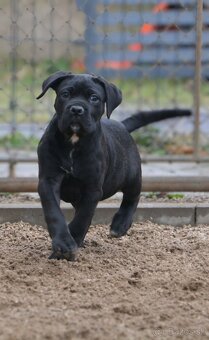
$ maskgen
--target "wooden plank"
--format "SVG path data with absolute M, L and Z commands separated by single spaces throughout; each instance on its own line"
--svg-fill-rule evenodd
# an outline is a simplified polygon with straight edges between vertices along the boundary
M 165 16 L 165 13 L 158 13 L 154 14 L 150 11 L 138 12 L 134 11 L 124 12 L 109 12 L 107 11 L 98 16 L 95 21 L 94 25 L 107 26 L 114 26 L 120 24 L 131 26 L 137 25 L 139 28 L 145 23 L 156 25 L 161 25 L 165 26 L 174 25 L 186 27 L 190 26 L 195 26 L 196 15 L 196 11 L 167 11 Z M 205 9 L 203 16 L 203 23 L 209 25 L 209 11 Z
M 182 191 L 187 192 L 192 191 L 205 192 L 209 192 L 209 176 L 178 176 L 178 178 L 175 176 L 171 176 L 167 177 L 159 176 L 148 177 L 143 176 L 143 191 L 147 192 L 148 191 L 161 191 L 170 192 L 174 191 L 175 192 Z M 8 192 L 12 193 L 17 192 L 37 192 L 37 188 L 38 182 L 37 178 L 32 177 L 30 178 L 17 178 L 13 179 L 3 178 L 0 179 L 0 192 Z

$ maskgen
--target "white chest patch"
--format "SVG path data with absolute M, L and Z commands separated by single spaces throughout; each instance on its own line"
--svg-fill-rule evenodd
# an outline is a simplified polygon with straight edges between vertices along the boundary
M 74 144 L 78 142 L 79 140 L 79 136 L 74 133 L 71 137 L 70 140 L 72 144 Z

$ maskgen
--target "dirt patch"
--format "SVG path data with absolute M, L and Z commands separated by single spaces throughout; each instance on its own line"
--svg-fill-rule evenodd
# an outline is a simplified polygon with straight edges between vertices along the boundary
M 1 256 L 0 265 L 0 339 L 4 340 L 53 339 L 112 339 L 209 339 L 209 271 L 208 267 L 209 259 L 209 226 L 203 225 L 196 227 L 187 226 L 183 228 L 175 228 L 171 226 L 162 226 L 150 223 L 140 224 L 135 224 L 126 237 L 119 239 L 112 239 L 108 237 L 108 227 L 100 225 L 91 228 L 87 236 L 85 248 L 81 249 L 76 262 L 48 260 L 51 247 L 50 240 L 47 233 L 43 228 L 21 222 L 14 224 L 7 223 L 0 226 L 0 252 Z
M 13 203 L 17 204 L 20 203 L 29 203 L 34 202 L 39 203 L 40 201 L 38 194 L 33 194 L 27 193 L 29 194 L 25 194 L 13 193 L 15 194 L 9 193 L 0 193 L 0 203 L 8 203 L 6 204 Z

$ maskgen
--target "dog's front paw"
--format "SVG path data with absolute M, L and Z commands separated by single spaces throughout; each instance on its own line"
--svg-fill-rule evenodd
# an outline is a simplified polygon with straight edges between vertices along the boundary
M 52 239 L 52 247 L 53 251 L 52 253 L 49 257 L 49 259 L 55 259 L 59 260 L 61 259 L 65 259 L 69 261 L 74 261 L 76 258 L 78 247 L 76 243 L 70 235 L 68 235 L 63 238 L 57 237 L 56 237 Z
M 115 238 L 119 238 L 127 234 L 127 232 L 131 226 L 131 225 L 130 221 L 125 221 L 127 220 L 122 221 L 121 219 L 117 217 L 116 219 L 115 217 L 110 227 L 110 236 Z

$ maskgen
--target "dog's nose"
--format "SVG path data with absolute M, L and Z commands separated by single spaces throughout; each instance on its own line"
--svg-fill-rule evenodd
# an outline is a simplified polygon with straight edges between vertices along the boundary
M 74 105 L 70 107 L 70 113 L 71 113 L 75 115 L 82 115 L 84 112 L 84 108 L 82 106 Z

